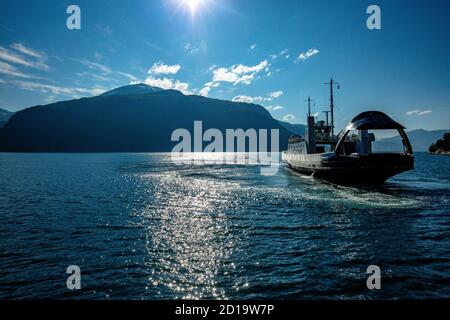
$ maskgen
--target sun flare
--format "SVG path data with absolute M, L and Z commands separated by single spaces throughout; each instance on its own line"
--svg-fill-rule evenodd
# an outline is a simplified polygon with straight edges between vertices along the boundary
M 182 3 L 190 10 L 191 14 L 195 14 L 203 4 L 204 4 L 205 0 L 181 0 Z

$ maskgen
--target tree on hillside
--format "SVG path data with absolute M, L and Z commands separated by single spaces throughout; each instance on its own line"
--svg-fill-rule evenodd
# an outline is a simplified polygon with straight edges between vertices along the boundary
M 429 152 L 433 153 L 436 152 L 450 152 L 450 131 L 449 133 L 445 133 L 443 138 L 438 140 L 436 143 L 432 144 L 429 148 Z
M 437 148 L 435 144 L 434 143 L 429 147 L 428 151 L 431 153 L 435 153 L 437 150 Z

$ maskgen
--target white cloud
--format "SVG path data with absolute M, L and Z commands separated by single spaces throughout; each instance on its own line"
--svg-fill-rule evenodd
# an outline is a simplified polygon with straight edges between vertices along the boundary
M 95 30 L 100 32 L 107 36 L 109 36 L 113 35 L 113 31 L 111 27 L 108 25 L 102 24 L 98 24 L 95 26 Z
M 283 91 L 277 91 L 275 92 L 270 92 L 267 96 L 267 97 L 258 96 L 254 97 L 243 95 L 239 95 L 233 98 L 232 101 L 244 102 L 249 103 L 260 103 L 274 101 L 272 100 L 279 98 L 282 94 L 283 96 Z
M 284 108 L 281 106 L 269 106 L 265 108 L 269 111 L 276 111 L 281 110 Z
M 34 77 L 23 73 L 19 71 L 13 66 L 5 62 L 0 61 L 0 74 L 1 74 L 12 77 L 25 78 L 32 78 Z
M 254 50 L 257 46 L 256 44 L 252 44 L 251 46 L 250 44 L 250 50 Z
M 235 97 L 231 100 L 234 102 L 251 103 L 253 103 L 254 99 L 252 97 L 243 95 L 240 95 Z
M 414 110 L 408 111 L 407 110 L 406 115 L 410 116 L 412 115 L 416 115 L 420 116 L 425 115 L 432 113 L 432 110 L 416 110 L 418 109 Z
M 284 121 L 288 122 L 292 122 L 295 118 L 295 116 L 291 114 L 288 114 L 284 116 L 283 119 Z
M 28 55 L 35 58 L 40 59 L 46 59 L 45 55 L 42 53 L 30 48 L 24 46 L 23 44 L 19 43 L 15 43 L 11 45 L 12 48 L 22 53 L 23 54 Z
M 114 75 L 118 75 L 123 77 L 128 78 L 130 84 L 135 84 L 140 83 L 140 80 L 135 76 L 129 73 L 118 71 L 113 70 L 109 67 L 100 63 L 91 61 L 84 59 L 71 59 L 78 62 L 85 66 L 90 70 L 94 71 L 96 72 L 81 72 L 77 73 L 78 76 L 85 77 L 90 77 L 97 80 L 108 82 L 117 82 L 115 83 L 122 82 L 117 79 L 112 77 Z
M 214 88 L 216 88 L 221 84 L 217 82 L 209 82 L 205 84 L 204 88 L 202 88 L 199 92 L 199 94 L 205 97 L 207 97 L 209 94 L 211 89 Z
M 188 83 L 180 82 L 179 80 L 175 80 L 166 78 L 154 78 L 153 76 L 149 76 L 145 81 L 144 83 L 148 85 L 160 88 L 167 90 L 172 89 L 180 91 L 185 94 L 191 94 L 189 90 L 189 85 Z
M 55 101 L 56 97 L 55 95 L 50 95 L 43 100 L 47 103 L 51 103 Z
M 104 74 L 108 74 L 112 73 L 112 70 L 108 67 L 99 63 L 95 62 L 93 62 L 83 59 L 79 60 L 75 60 L 82 64 L 86 66 L 88 68 L 92 70 L 94 70 L 102 72 Z
M 106 90 L 102 88 L 98 88 L 88 89 L 86 90 L 88 91 L 84 91 L 87 89 L 83 89 L 78 88 L 78 90 L 83 90 L 83 92 L 86 92 L 92 95 L 93 96 L 97 96 L 102 94 L 106 92 L 108 90 Z
M 296 62 L 301 61 L 305 61 L 315 55 L 319 53 L 319 50 L 312 48 L 305 52 L 299 54 L 299 55 L 296 60 Z
M 209 82 L 204 85 L 206 86 L 212 87 L 216 88 L 220 86 L 220 83 L 214 82 Z
M 29 60 L 23 56 L 5 48 L 1 46 L 0 47 L 0 59 L 11 63 L 20 65 L 26 67 L 38 69 L 46 71 L 50 69 L 50 68 L 45 62 L 40 59 L 36 61 Z M 21 48 L 23 48 L 19 46 L 15 47 Z
M 173 75 L 177 73 L 181 68 L 181 66 L 177 64 L 175 65 L 168 65 L 161 62 L 159 62 L 154 64 L 148 72 L 149 74 L 154 75 L 163 75 L 171 74 Z
M 133 75 L 128 73 L 122 72 L 116 72 L 120 75 L 125 77 L 129 79 L 131 85 L 132 84 L 136 84 L 140 83 L 139 79 Z
M 200 52 L 200 49 L 196 47 L 189 43 L 186 43 L 184 47 L 185 51 L 190 55 L 196 54 Z
M 257 96 L 253 98 L 255 102 L 259 103 L 271 101 L 272 99 L 273 98 L 269 98 L 258 96 Z
M 239 74 L 237 75 L 252 73 L 257 73 L 263 70 L 267 67 L 269 66 L 268 61 L 266 60 L 263 61 L 258 64 L 258 65 L 250 67 L 241 64 L 236 66 L 233 66 L 231 70 L 234 73 Z
M 177 64 L 173 65 L 168 65 L 160 61 L 161 62 L 154 63 L 148 72 L 149 76 L 145 79 L 144 83 L 148 85 L 156 87 L 167 90 L 174 89 L 172 90 L 177 90 L 187 95 L 192 94 L 189 89 L 189 83 L 184 82 L 174 79 L 163 76 L 166 75 L 176 75 L 181 68 L 181 66 Z
M 412 111 L 408 111 L 407 110 L 406 115 L 410 116 L 409 115 L 417 114 L 421 111 L 419 110 L 410 110 Z
M 213 81 L 218 82 L 227 82 L 234 83 L 234 86 L 235 85 L 241 82 L 247 82 L 247 84 L 249 84 L 249 80 L 253 78 L 251 76 L 250 78 L 246 77 L 245 79 L 241 77 L 235 73 L 231 72 L 229 69 L 225 68 L 221 68 L 214 70 L 214 72 Z
M 269 93 L 269 96 L 274 99 L 276 99 L 283 95 L 285 93 L 282 91 L 275 91 L 277 92 L 273 92 Z
M 206 87 L 202 88 L 200 91 L 199 89 L 199 93 L 201 96 L 208 97 L 209 93 L 211 89 L 211 87 Z
M 268 68 L 270 65 L 267 60 L 265 60 L 254 66 L 234 65 L 228 68 L 213 68 L 213 82 L 228 82 L 234 85 L 241 83 L 248 85 L 252 82 L 257 74 L 262 71 Z
M 99 75 L 99 74 L 91 72 L 80 72 L 76 74 L 80 77 L 86 78 L 92 78 L 99 81 L 110 82 L 117 82 L 116 80 L 111 78 L 111 77 Z
M 276 54 L 271 54 L 270 57 L 271 58 L 275 60 L 276 59 L 281 58 L 279 57 L 283 57 L 287 59 L 291 56 L 287 53 L 289 53 L 289 49 L 283 49 L 282 51 Z
M 22 81 L 16 81 L 15 84 L 22 89 L 32 91 L 39 91 L 45 93 L 50 93 L 53 95 L 64 95 L 74 97 L 78 97 L 82 94 L 88 94 L 93 96 L 101 94 L 107 91 L 101 88 L 94 88 L 90 89 L 77 87 L 63 87 L 59 86 L 40 83 L 36 82 Z

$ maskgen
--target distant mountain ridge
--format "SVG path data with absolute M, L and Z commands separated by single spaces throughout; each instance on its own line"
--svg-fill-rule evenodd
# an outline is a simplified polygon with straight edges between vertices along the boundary
M 446 132 L 450 132 L 450 130 L 434 130 L 430 131 L 422 129 L 413 130 L 407 133 L 411 143 L 414 151 L 422 152 L 427 151 L 431 144 L 441 138 Z M 394 136 L 396 137 L 384 138 L 374 142 L 374 151 L 395 151 L 402 150 L 402 144 L 400 136 Z
M 0 108 L 0 129 L 5 124 L 14 113 L 4 109 Z
M 165 90 L 142 85 L 135 85 L 118 88 L 99 96 L 55 103 L 43 106 L 36 106 L 17 112 L 0 131 L 0 151 L 23 152 L 169 152 L 178 142 L 171 142 L 171 134 L 176 129 L 182 128 L 191 131 L 192 136 L 194 121 L 202 120 L 204 132 L 210 128 L 217 128 L 225 135 L 225 129 L 279 129 L 280 148 L 285 150 L 290 132 L 271 116 L 266 109 L 258 105 L 219 100 L 198 96 L 187 96 L 176 90 Z
M 293 124 L 286 122 L 278 120 L 279 123 L 289 131 L 296 135 L 303 136 L 305 136 L 306 129 L 306 125 L 302 124 Z

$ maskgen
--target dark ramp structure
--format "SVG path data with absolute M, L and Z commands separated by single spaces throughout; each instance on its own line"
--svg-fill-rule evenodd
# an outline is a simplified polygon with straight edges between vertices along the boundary
M 345 147 L 345 141 L 349 133 L 353 130 L 363 131 L 374 130 L 398 130 L 400 136 L 401 136 L 405 152 L 405 153 L 413 155 L 413 151 L 409 140 L 404 130 L 406 129 L 405 127 L 395 121 L 384 113 L 377 111 L 368 111 L 360 114 L 353 119 L 346 128 L 344 133 L 341 137 L 337 145 L 336 150 L 338 150 L 341 146 Z

